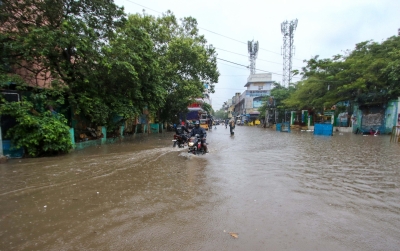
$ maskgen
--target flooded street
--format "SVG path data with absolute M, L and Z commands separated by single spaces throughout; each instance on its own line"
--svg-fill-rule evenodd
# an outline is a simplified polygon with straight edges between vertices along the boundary
M 315 136 L 308 132 L 283 133 L 256 127 L 236 127 L 235 136 L 231 137 L 223 125 L 208 133 L 209 154 L 201 156 L 188 155 L 185 149 L 172 148 L 172 133 L 146 136 L 139 136 L 121 143 L 88 148 L 60 157 L 33 159 L 13 159 L 0 166 L 0 250 L 230 250 L 400 250 L 400 145 L 389 141 L 390 136 L 366 136 L 335 132 L 333 137 Z

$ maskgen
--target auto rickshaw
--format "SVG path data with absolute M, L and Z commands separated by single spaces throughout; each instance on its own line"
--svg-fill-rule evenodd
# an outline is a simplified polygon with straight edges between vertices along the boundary
M 200 127 L 204 128 L 205 130 L 209 130 L 209 127 L 207 119 L 200 119 Z

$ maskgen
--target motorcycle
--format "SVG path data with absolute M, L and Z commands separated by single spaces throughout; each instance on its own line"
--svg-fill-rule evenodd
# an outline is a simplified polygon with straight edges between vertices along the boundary
M 185 144 L 187 144 L 188 140 L 186 139 L 188 138 L 185 134 L 181 135 L 175 134 L 174 136 L 173 143 L 173 147 L 176 147 L 178 145 L 179 148 L 184 148 Z M 184 136 L 184 137 L 181 136 L 185 135 Z
M 201 141 L 200 136 L 201 135 L 197 134 L 193 137 L 190 137 L 188 141 L 188 153 L 192 153 L 196 155 L 197 154 L 205 154 L 204 146 L 203 148 Z

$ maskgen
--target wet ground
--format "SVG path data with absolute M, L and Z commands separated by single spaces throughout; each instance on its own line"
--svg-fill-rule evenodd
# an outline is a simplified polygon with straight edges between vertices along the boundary
M 172 133 L 147 136 L 138 136 L 129 141 L 85 149 L 62 157 L 12 160 L 0 166 L 0 250 L 230 250 L 400 250 L 400 145 L 390 142 L 389 136 L 365 136 L 336 132 L 333 137 L 314 136 L 309 132 L 280 133 L 272 130 L 254 127 L 237 127 L 233 138 L 224 126 L 217 126 L 208 136 L 210 154 L 199 156 L 188 155 L 183 149 L 172 148 Z

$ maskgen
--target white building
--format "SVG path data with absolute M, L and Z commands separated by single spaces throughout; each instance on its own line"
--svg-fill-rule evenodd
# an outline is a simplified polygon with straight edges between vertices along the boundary
M 263 97 L 270 95 L 271 90 L 273 87 L 273 83 L 271 73 L 264 73 L 260 74 L 253 74 L 248 77 L 246 85 L 243 87 L 248 87 L 238 98 L 236 95 L 235 103 L 235 107 L 234 112 L 235 116 L 240 116 L 244 120 L 249 120 L 255 118 L 259 116 L 258 108 L 262 106 L 262 101 Z

